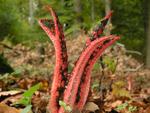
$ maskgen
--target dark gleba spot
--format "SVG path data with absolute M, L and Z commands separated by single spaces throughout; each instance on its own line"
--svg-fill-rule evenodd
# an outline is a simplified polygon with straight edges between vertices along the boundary
M 67 78 L 64 74 L 63 72 L 62 75 L 62 81 L 63 81 L 67 82 Z
M 109 40 L 105 40 L 103 43 L 104 45 L 108 43 L 109 42 L 111 41 Z
M 93 53 L 90 57 L 90 59 L 93 59 L 94 57 Z
M 98 49 L 102 49 L 102 46 L 99 46 Z
M 81 89 L 80 86 L 79 86 L 76 98 L 76 102 L 77 104 L 80 100 L 80 93 Z
M 59 93 L 63 93 L 63 92 L 65 88 L 64 87 L 60 87 L 57 89 Z
M 101 21 L 103 27 L 106 26 L 106 25 L 108 21 L 108 19 L 104 20 Z
M 54 23 L 53 22 L 49 20 L 50 21 L 43 21 L 43 24 L 47 27 L 51 29 L 52 28 L 54 28 Z
M 66 50 L 66 46 L 63 44 L 62 43 L 61 47 L 63 51 Z

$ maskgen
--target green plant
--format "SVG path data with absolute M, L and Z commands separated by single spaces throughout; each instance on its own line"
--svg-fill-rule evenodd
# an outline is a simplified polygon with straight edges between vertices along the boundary
M 128 108 L 128 111 L 131 112 L 137 111 L 137 107 L 135 106 L 131 106 L 131 104 Z
M 127 101 L 129 102 L 126 102 L 117 106 L 116 110 L 118 111 L 125 110 L 125 109 L 130 113 L 137 111 L 137 107 L 135 106 L 133 106 L 129 104 L 131 101 Z
M 122 104 L 117 106 L 116 110 L 119 111 L 125 109 L 128 105 L 128 103 L 126 102 Z
M 104 56 L 103 61 L 103 62 L 108 68 L 112 73 L 114 73 L 116 69 L 117 64 L 114 59 L 109 57 L 110 56 Z
M 59 103 L 59 105 L 63 107 L 65 110 L 65 111 L 70 112 L 72 111 L 72 108 L 64 102 L 60 100 Z
M 41 85 L 41 83 L 39 83 L 31 87 L 26 91 L 24 92 L 22 96 L 24 96 L 16 103 L 13 104 L 15 105 L 19 105 L 20 104 L 25 106 L 25 108 L 20 112 L 23 113 L 29 113 L 27 112 L 31 111 L 32 105 L 31 104 L 31 100 L 34 93 L 39 89 L 40 89 Z
M 26 106 L 30 104 L 31 104 L 31 99 L 34 93 L 39 89 L 40 89 L 41 85 L 41 83 L 39 83 L 35 85 L 30 88 L 26 91 L 24 92 L 22 96 L 23 96 L 19 101 L 19 102 L 17 103 L 22 104 Z
M 92 85 L 91 89 L 92 88 L 93 91 L 96 87 L 97 90 L 99 87 L 99 83 L 98 82 L 94 82 Z
M 112 92 L 114 96 L 119 97 L 129 97 L 130 99 L 130 94 L 125 88 L 125 82 L 123 81 L 118 81 L 114 83 L 113 82 L 112 88 Z

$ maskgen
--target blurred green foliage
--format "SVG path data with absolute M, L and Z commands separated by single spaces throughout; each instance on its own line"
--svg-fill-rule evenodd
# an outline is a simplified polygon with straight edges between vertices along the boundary
M 133 101 L 128 101 L 126 102 L 125 102 L 117 106 L 116 110 L 118 111 L 122 111 L 125 110 L 129 113 L 132 113 L 133 111 L 133 113 L 137 111 L 137 106 L 134 106 L 129 103 Z
M 26 41 L 31 42 L 31 40 L 37 40 L 44 41 L 48 39 L 45 34 L 41 29 L 38 24 L 37 19 L 45 17 L 50 18 L 48 13 L 47 12 L 44 8 L 45 5 L 51 5 L 56 11 L 64 28 L 65 34 L 65 35 L 69 35 L 73 36 L 75 32 L 79 33 L 80 30 L 85 31 L 85 34 L 91 27 L 91 26 L 104 17 L 105 13 L 105 0 L 80 0 L 81 11 L 80 13 L 76 13 L 74 0 L 32 0 L 33 4 L 32 11 L 33 9 L 33 18 L 34 22 L 33 25 L 30 25 L 29 18 L 30 13 L 29 2 L 30 0 L 25 1 L 19 0 L 0 0 L 0 40 L 4 40 L 2 39 L 7 38 L 10 40 L 14 43 L 24 42 Z M 143 0 L 114 0 L 111 4 L 112 10 L 114 11 L 112 21 L 113 26 L 112 33 L 120 35 L 122 37 L 121 40 L 126 46 L 127 48 L 140 51 L 143 51 L 144 41 L 145 41 L 144 36 L 144 19 Z M 79 16 L 82 20 L 82 22 L 77 23 L 77 19 Z
M 42 39 L 40 38 L 45 36 L 45 35 L 39 28 L 36 17 L 35 15 L 35 21 L 34 26 L 32 26 L 30 25 L 28 20 L 29 18 L 29 5 L 28 1 L 16 0 L 0 0 L 0 32 L 1 30 L 0 36 L 0 40 L 7 39 L 13 42 L 13 43 L 17 43 L 27 41 L 35 40 L 39 40 Z M 45 39 L 45 38 L 41 38 L 43 39 Z
M 116 0 L 112 2 L 112 9 L 114 10 L 113 19 L 112 17 L 113 27 L 114 25 L 113 33 L 118 34 L 120 34 L 122 37 L 122 41 L 126 46 L 128 48 L 134 50 L 142 51 L 143 46 L 145 46 L 144 43 L 144 15 L 143 0 Z

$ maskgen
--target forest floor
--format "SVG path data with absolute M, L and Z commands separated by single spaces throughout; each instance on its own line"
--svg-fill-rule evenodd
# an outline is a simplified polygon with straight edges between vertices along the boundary
M 122 44 L 117 43 L 111 47 L 106 50 L 102 56 L 101 60 L 96 63 L 91 74 L 92 80 L 90 93 L 86 104 L 84 108 L 83 113 L 150 113 L 150 70 L 145 68 L 143 64 L 137 61 Z M 7 46 L 3 41 L 0 45 L 0 51 L 8 61 L 10 65 L 14 68 L 14 72 L 10 74 L 6 73 L 7 74 L 0 75 L 0 113 L 18 113 L 23 109 L 29 104 L 32 105 L 32 113 L 46 113 L 46 106 L 48 105 L 50 88 L 52 82 L 52 78 L 55 61 L 55 53 L 54 48 L 52 44 L 48 42 L 44 43 L 34 42 L 29 46 L 25 44 L 19 44 L 12 46 L 7 43 Z M 69 60 L 69 73 L 74 65 L 74 63 L 79 56 L 85 44 L 84 36 L 80 36 L 75 39 L 68 39 L 67 44 Z M 42 83 L 42 87 L 36 91 L 36 88 L 31 89 L 30 87 L 38 83 Z M 24 93 L 28 89 L 29 93 L 28 97 L 33 97 L 26 100 L 23 100 L 26 96 Z M 25 105 L 15 104 L 18 102 L 22 103 Z M 31 107 L 31 106 L 27 106 L 26 111 Z M 19 102 L 21 98 L 23 101 Z M 29 95 L 33 93 L 35 95 Z

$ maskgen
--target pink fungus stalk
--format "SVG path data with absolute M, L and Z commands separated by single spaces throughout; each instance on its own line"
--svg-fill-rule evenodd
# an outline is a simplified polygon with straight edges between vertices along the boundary
M 100 37 L 108 21 L 112 14 L 112 12 L 111 12 L 103 19 L 99 25 L 95 27 L 92 32 L 88 37 L 88 39 L 85 47 L 80 56 L 76 62 L 77 62 L 73 69 L 71 73 L 71 76 L 68 76 L 68 58 L 65 39 L 61 24 L 60 23 L 58 18 L 55 12 L 52 8 L 48 6 L 47 8 L 50 13 L 52 16 L 52 20 L 48 19 L 41 19 L 40 18 L 39 23 L 42 28 L 47 34 L 52 41 L 53 44 L 55 48 L 55 54 L 56 58 L 55 62 L 55 66 L 52 85 L 51 90 L 51 96 L 49 104 L 49 109 L 51 113 L 64 113 L 66 112 L 64 108 L 58 104 L 60 100 L 62 101 L 68 105 L 73 109 L 79 109 L 81 112 L 87 100 L 88 94 L 90 89 L 91 73 L 94 64 L 97 60 L 102 54 L 105 49 L 112 45 L 115 41 L 119 39 L 119 37 L 114 35 Z

